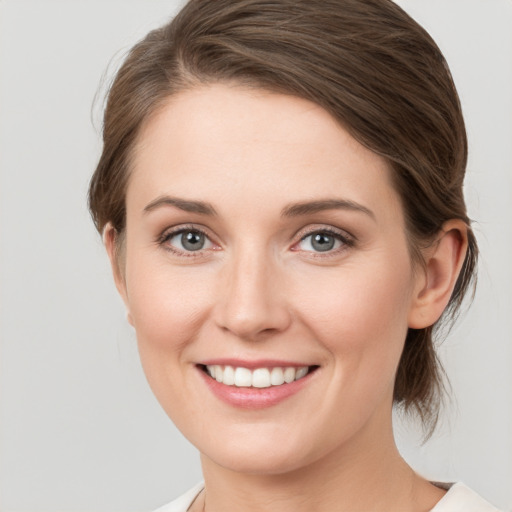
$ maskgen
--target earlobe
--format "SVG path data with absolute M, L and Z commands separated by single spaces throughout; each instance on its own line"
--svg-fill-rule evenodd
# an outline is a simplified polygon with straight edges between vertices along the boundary
M 113 276 L 116 287 L 127 309 L 127 320 L 133 327 L 133 322 L 129 308 L 126 286 L 123 270 L 121 267 L 122 264 L 119 251 L 122 250 L 119 246 L 120 242 L 119 237 L 115 229 L 111 223 L 107 223 L 103 231 L 102 237 L 110 262 Z
M 454 219 L 445 223 L 434 245 L 425 251 L 425 264 L 424 273 L 418 277 L 418 284 L 414 294 L 409 317 L 409 327 L 415 329 L 421 329 L 432 325 L 439 319 L 447 305 L 451 296 L 466 255 L 468 245 L 467 236 L 467 226 L 462 220 Z

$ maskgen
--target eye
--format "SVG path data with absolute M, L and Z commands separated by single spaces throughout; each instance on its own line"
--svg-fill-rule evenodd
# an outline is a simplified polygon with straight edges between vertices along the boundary
M 213 244 L 209 238 L 202 232 L 196 229 L 182 229 L 166 234 L 162 242 L 164 244 L 168 246 L 172 249 L 178 252 L 195 252 L 212 248 Z
M 319 253 L 326 252 L 335 251 L 344 247 L 345 246 L 350 246 L 351 242 L 348 238 L 338 233 L 332 232 L 328 230 L 318 230 L 303 237 L 296 246 L 296 250 Z

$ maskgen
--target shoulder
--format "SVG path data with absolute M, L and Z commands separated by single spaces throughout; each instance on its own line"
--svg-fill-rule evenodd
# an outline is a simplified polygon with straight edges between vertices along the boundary
M 430 512 L 500 512 L 500 511 L 481 497 L 474 491 L 462 483 L 454 483 L 456 484 L 445 486 L 439 485 L 449 489 L 446 494 Z
M 194 500 L 202 490 L 204 486 L 204 482 L 201 482 L 195 486 L 182 495 L 178 498 L 154 511 L 155 512 L 186 512 Z

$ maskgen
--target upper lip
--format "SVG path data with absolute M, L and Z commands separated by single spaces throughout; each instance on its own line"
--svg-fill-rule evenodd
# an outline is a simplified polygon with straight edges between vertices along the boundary
M 282 367 L 294 367 L 296 368 L 313 366 L 307 363 L 288 360 L 267 359 L 245 360 L 234 358 L 213 358 L 205 360 L 199 362 L 198 365 L 208 366 L 215 365 L 224 366 L 241 367 L 249 369 Z

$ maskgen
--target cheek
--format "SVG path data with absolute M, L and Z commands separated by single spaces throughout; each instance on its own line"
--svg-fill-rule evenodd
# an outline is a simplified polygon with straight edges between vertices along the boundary
M 314 332 L 317 339 L 327 348 L 338 365 L 342 365 L 345 372 L 350 371 L 359 372 L 363 367 L 368 374 L 393 376 L 401 354 L 408 327 L 408 317 L 412 294 L 412 274 L 408 257 L 404 259 L 401 265 L 399 261 L 394 265 L 369 265 L 353 266 L 337 270 L 331 275 L 317 275 L 315 279 L 302 279 L 300 288 L 294 294 L 300 307 L 302 321 Z M 315 287 L 308 286 L 307 282 L 315 282 Z
M 190 407 L 190 398 L 195 392 L 191 385 L 190 374 L 195 368 L 191 363 L 188 349 L 204 327 L 214 296 L 208 275 L 203 275 L 196 269 L 184 267 L 177 269 L 163 263 L 141 258 L 128 260 L 132 267 L 127 266 L 127 282 L 130 286 L 128 291 L 130 312 L 133 318 L 141 363 L 149 385 L 163 408 L 181 430 L 189 432 L 193 424 L 202 420 L 196 416 L 198 408 Z
M 193 330 L 199 326 L 206 310 L 210 307 L 212 295 L 208 275 L 193 267 L 174 268 L 161 262 L 144 261 L 144 258 L 132 258 L 132 266 L 127 268 L 128 297 L 131 314 L 134 318 L 136 332 L 156 344 L 162 343 L 166 345 L 178 342 L 182 334 Z
M 136 255 L 128 259 L 127 271 L 128 299 L 130 311 L 136 332 L 141 362 L 148 381 L 158 399 L 164 402 L 172 387 L 182 381 L 187 371 L 191 369 L 187 355 L 187 349 L 198 336 L 204 325 L 214 299 L 213 287 L 207 273 L 193 266 L 176 268 L 159 259 Z M 171 393 L 179 400 L 180 393 L 175 391 Z M 165 406 L 166 411 L 171 407 Z

